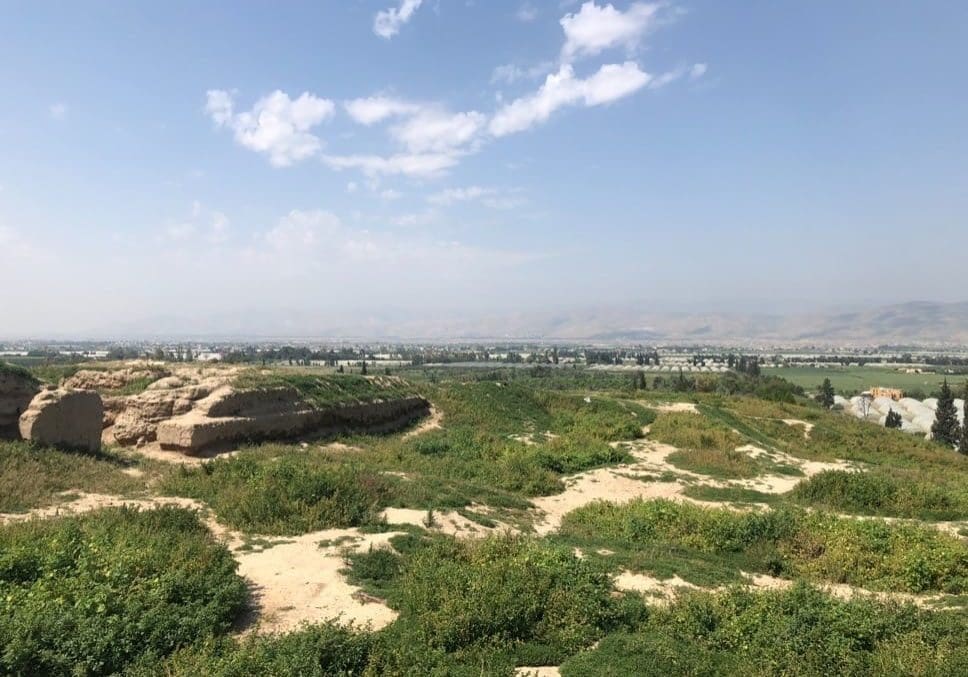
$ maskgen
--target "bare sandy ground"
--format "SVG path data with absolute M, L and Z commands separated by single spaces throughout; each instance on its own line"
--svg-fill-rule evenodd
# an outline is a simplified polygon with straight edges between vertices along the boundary
M 443 417 L 443 413 L 435 407 L 431 406 L 429 417 L 425 418 L 418 426 L 407 432 L 402 436 L 407 439 L 424 434 L 430 431 L 442 428 Z
M 663 403 L 659 404 L 654 407 L 657 411 L 665 413 L 699 413 L 696 403 L 676 402 L 674 403 Z
M 783 419 L 783 422 L 787 425 L 793 427 L 801 426 L 803 429 L 805 439 L 809 439 L 815 424 L 806 421 L 795 419 Z
M 521 667 L 516 669 L 515 673 L 516 677 L 560 677 L 560 669 L 556 666 L 543 666 L 539 667 Z
M 614 578 L 616 589 L 641 593 L 651 598 L 652 603 L 658 605 L 669 605 L 684 591 L 704 589 L 677 576 L 666 579 L 659 579 L 649 575 L 624 571 Z M 846 584 L 822 583 L 814 583 L 816 587 L 839 599 L 848 600 L 859 598 L 872 599 L 880 601 L 892 601 L 909 602 L 923 608 L 930 607 L 949 596 L 940 593 L 925 595 L 897 592 L 877 592 Z M 750 588 L 768 590 L 784 590 L 793 586 L 795 581 L 766 575 L 741 572 L 746 581 L 743 585 Z M 728 585 L 704 590 L 713 591 L 727 590 Z
M 381 602 L 360 594 L 360 589 L 349 584 L 340 572 L 345 566 L 344 549 L 364 551 L 370 548 L 388 547 L 388 541 L 395 533 L 361 534 L 356 529 L 336 529 L 310 533 L 290 539 L 285 539 L 262 550 L 242 551 L 235 549 L 234 554 L 239 564 L 239 573 L 250 582 L 252 598 L 258 616 L 253 631 L 260 633 L 277 633 L 291 631 L 303 624 L 335 620 L 357 626 L 379 629 L 395 620 L 397 613 Z M 328 541 L 335 544 L 322 548 L 319 543 Z

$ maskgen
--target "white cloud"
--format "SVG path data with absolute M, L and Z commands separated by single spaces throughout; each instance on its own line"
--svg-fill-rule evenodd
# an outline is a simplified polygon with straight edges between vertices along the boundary
M 690 79 L 694 80 L 702 77 L 707 71 L 707 64 L 703 63 L 696 63 L 691 67 L 690 72 Z
M 513 209 L 525 204 L 526 200 L 521 197 L 507 194 L 494 188 L 473 185 L 467 187 L 451 188 L 427 196 L 427 202 L 434 205 L 443 206 L 449 206 L 457 203 L 477 201 L 486 208 L 502 210 Z
M 393 189 L 387 189 L 380 191 L 379 196 L 382 200 L 395 200 L 400 199 L 403 195 L 400 191 Z
M 493 136 L 500 137 L 525 130 L 537 124 L 547 121 L 553 112 L 564 106 L 583 104 L 588 107 L 610 103 L 629 95 L 647 85 L 652 78 L 632 61 L 621 64 L 608 64 L 601 67 L 595 74 L 584 80 L 575 77 L 573 67 L 564 64 L 557 73 L 550 74 L 536 93 L 515 100 L 501 108 L 490 121 L 489 130 Z
M 57 102 L 50 105 L 48 111 L 51 119 L 59 121 L 65 119 L 69 110 L 68 106 L 62 102 Z
M 610 4 L 599 6 L 593 1 L 584 3 L 577 13 L 565 15 L 560 21 L 565 34 L 566 40 L 562 50 L 562 61 L 569 62 L 578 57 L 595 55 L 606 49 L 621 46 L 631 50 L 637 47 L 644 35 L 652 26 L 662 4 L 633 2 L 624 13 Z
M 406 147 L 410 152 L 415 154 L 431 152 L 440 153 L 447 153 L 471 143 L 475 139 L 486 124 L 486 116 L 476 111 L 454 113 L 433 109 L 424 109 L 390 129 L 391 136 Z
M 323 156 L 324 162 L 333 169 L 339 170 L 350 169 L 359 169 L 369 176 L 386 175 L 404 175 L 418 177 L 426 177 L 436 175 L 456 165 L 459 155 L 452 153 L 426 153 L 422 154 L 399 154 L 390 156 L 368 155 L 347 155 L 343 156 L 327 155 Z
M 492 73 L 491 78 L 491 84 L 496 84 L 501 83 L 512 85 L 520 81 L 527 80 L 535 80 L 545 76 L 554 69 L 554 62 L 546 61 L 530 66 L 520 66 L 516 64 L 507 64 L 496 67 Z
M 388 8 L 377 13 L 374 19 L 373 30 L 376 35 L 386 39 L 390 39 L 399 32 L 402 25 L 408 22 L 416 11 L 422 5 L 422 0 L 400 0 L 399 6 Z
M 344 109 L 356 122 L 368 126 L 382 121 L 391 117 L 415 113 L 421 108 L 416 104 L 393 98 L 382 96 L 373 96 L 375 97 L 359 98 L 344 102 Z
M 231 128 L 237 143 L 251 150 L 267 154 L 273 166 L 284 167 L 317 154 L 323 142 L 309 130 L 334 115 L 335 105 L 332 101 L 304 93 L 293 100 L 284 92 L 278 90 L 258 100 L 250 111 L 235 113 L 231 94 L 223 90 L 210 90 L 207 94 L 206 111 L 217 126 Z
M 346 193 L 355 193 L 358 189 L 358 184 L 354 181 L 349 181 L 346 186 Z
M 427 201 L 434 204 L 447 206 L 457 202 L 463 202 L 478 199 L 486 195 L 490 195 L 496 193 L 495 189 L 478 186 L 471 186 L 462 188 L 452 188 L 441 191 L 428 196 Z

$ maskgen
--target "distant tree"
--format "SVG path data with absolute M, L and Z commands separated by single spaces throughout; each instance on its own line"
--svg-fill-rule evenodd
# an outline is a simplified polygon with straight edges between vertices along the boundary
M 893 429 L 900 429 L 902 426 L 902 419 L 901 415 L 893 409 L 890 409 L 885 422 L 885 427 Z
M 364 359 L 362 362 L 361 373 L 363 376 L 367 375 L 367 363 Z
M 963 455 L 968 455 L 968 383 L 966 381 L 963 405 L 963 423 L 959 440 L 958 451 Z
M 647 383 L 645 375 L 643 371 L 639 370 L 636 374 L 633 380 L 633 386 L 635 390 L 647 390 Z
M 553 364 L 558 365 L 559 361 L 558 348 L 554 346 L 552 354 L 552 360 Z
M 938 400 L 935 420 L 931 430 L 934 439 L 948 446 L 958 445 L 961 432 L 953 395 L 945 378 Z
M 652 383 L 653 390 L 662 390 L 665 386 L 665 379 L 660 376 L 656 376 L 653 380 L 653 385 Z
M 829 378 L 825 378 L 818 392 L 818 400 L 823 407 L 829 409 L 833 407 L 835 395 L 833 386 Z
M 343 365 L 339 365 L 338 368 L 338 373 L 343 374 L 344 372 L 344 367 Z

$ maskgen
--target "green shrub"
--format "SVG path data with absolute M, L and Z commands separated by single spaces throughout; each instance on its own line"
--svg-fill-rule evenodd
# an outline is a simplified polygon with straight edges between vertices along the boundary
M 609 635 L 592 651 L 582 653 L 567 660 L 560 670 L 565 677 L 616 676 L 630 674 L 655 677 L 673 674 L 766 676 L 773 675 L 822 676 L 835 675 L 946 675 L 965 674 L 968 667 L 968 622 L 954 614 L 920 611 L 912 606 L 900 606 L 863 601 L 841 602 L 807 586 L 800 585 L 783 592 L 757 593 L 736 589 L 720 594 L 692 593 L 667 609 L 656 611 L 639 631 Z
M 20 675 L 100 675 L 120 672 L 134 660 L 159 658 L 202 637 L 225 632 L 242 609 L 247 597 L 245 583 L 236 573 L 236 563 L 225 547 L 216 543 L 192 511 L 166 507 L 144 512 L 114 507 L 83 516 L 14 524 L 0 529 L 0 673 Z
M 164 664 L 146 662 L 132 672 L 139 677 L 158 676 L 175 676 L 248 677 L 252 675 L 295 675 L 310 677 L 320 677 L 362 675 L 366 671 L 376 636 L 331 624 L 313 626 L 284 635 L 263 637 L 251 636 L 241 642 L 225 638 L 211 638 L 195 646 L 178 651 Z
M 770 573 L 856 585 L 877 590 L 919 592 L 938 590 L 957 594 L 968 590 L 968 547 L 965 543 L 931 529 L 874 520 L 858 520 L 786 508 L 766 511 L 737 512 L 725 509 L 713 509 L 661 500 L 649 501 L 637 500 L 622 505 L 600 502 L 579 509 L 565 516 L 561 530 L 562 536 L 632 548 L 660 545 L 685 548 L 707 553 L 743 556 L 743 565 Z
M 235 528 L 253 532 L 278 535 L 293 535 L 327 528 L 358 526 L 376 520 L 388 497 L 391 479 L 347 464 L 337 464 L 311 452 L 295 451 L 289 454 L 269 459 L 248 452 L 233 458 L 213 460 L 195 468 L 182 467 L 167 477 L 161 489 L 168 494 L 187 496 L 204 501 L 212 507 L 221 521 Z
M 529 644 L 543 646 L 546 657 L 563 658 L 600 638 L 605 630 L 618 622 L 620 615 L 617 602 L 611 597 L 611 583 L 607 574 L 593 564 L 579 559 L 566 549 L 551 547 L 529 539 L 505 536 L 489 538 L 479 542 L 435 541 L 410 557 L 400 584 L 401 621 L 411 629 L 419 642 L 450 652 L 481 644 Z
M 798 485 L 791 494 L 793 500 L 806 505 L 851 513 L 927 519 L 962 519 L 968 512 L 964 492 L 950 492 L 943 486 L 916 479 L 902 479 L 883 472 L 873 471 L 865 472 L 825 471 Z

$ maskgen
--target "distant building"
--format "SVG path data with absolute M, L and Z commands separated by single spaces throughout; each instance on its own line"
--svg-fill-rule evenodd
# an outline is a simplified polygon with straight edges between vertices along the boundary
M 904 394 L 902 390 L 893 388 L 877 387 L 872 387 L 869 392 L 870 396 L 875 399 L 883 397 L 898 401 L 904 397 Z

